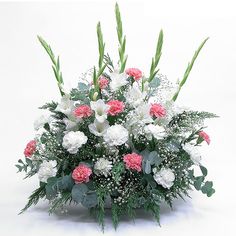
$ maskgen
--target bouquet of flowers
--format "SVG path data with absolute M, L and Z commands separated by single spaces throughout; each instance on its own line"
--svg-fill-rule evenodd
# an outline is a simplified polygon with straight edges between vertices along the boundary
M 204 131 L 204 119 L 216 117 L 213 113 L 195 111 L 177 106 L 175 102 L 188 77 L 194 63 L 199 53 L 207 39 L 200 45 L 187 67 L 182 80 L 173 85 L 165 76 L 159 73 L 158 64 L 162 54 L 163 34 L 160 30 L 155 54 L 151 61 L 150 71 L 146 77 L 140 69 L 134 68 L 126 68 L 127 56 L 125 51 L 126 47 L 126 38 L 123 33 L 122 23 L 119 8 L 116 3 L 115 9 L 117 26 L 119 60 L 117 66 L 106 52 L 100 22 L 97 27 L 99 55 L 98 65 L 82 76 L 76 88 L 66 92 L 63 87 L 63 79 L 61 71 L 59 58 L 55 56 L 50 46 L 41 37 L 37 37 L 50 58 L 61 96 L 61 102 L 50 102 L 39 108 L 48 110 L 47 114 L 40 117 L 34 124 L 36 135 L 26 146 L 24 153 L 25 158 L 19 160 L 16 166 L 19 172 L 26 171 L 26 178 L 38 175 L 40 185 L 35 189 L 21 213 L 42 199 L 49 199 L 49 213 L 59 210 L 66 211 L 67 204 L 80 204 L 89 209 L 98 220 L 99 224 L 104 228 L 104 217 L 106 209 L 111 208 L 114 227 L 116 227 L 122 215 L 126 214 L 135 218 L 135 210 L 141 207 L 152 214 L 159 223 L 159 211 L 161 202 L 165 202 L 172 206 L 172 202 L 175 198 L 189 196 L 189 192 L 193 187 L 210 197 L 215 191 L 212 182 L 206 180 L 207 170 L 201 163 L 201 156 L 197 148 L 204 142 L 210 145 L 210 138 Z M 198 167 L 201 174 L 195 174 Z

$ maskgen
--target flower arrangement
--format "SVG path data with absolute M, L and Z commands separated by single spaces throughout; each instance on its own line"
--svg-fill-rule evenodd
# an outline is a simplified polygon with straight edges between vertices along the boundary
M 82 77 L 77 87 L 66 93 L 64 89 L 59 57 L 56 58 L 50 46 L 41 37 L 37 37 L 50 58 L 61 96 L 60 103 L 51 101 L 40 108 L 49 110 L 49 114 L 40 117 L 34 124 L 36 135 L 26 146 L 24 153 L 25 159 L 20 159 L 16 166 L 20 172 L 26 172 L 26 178 L 38 175 L 39 185 L 29 198 L 28 202 L 21 212 L 22 213 L 41 199 L 49 199 L 49 213 L 59 210 L 65 210 L 67 204 L 73 203 L 80 204 L 90 210 L 98 220 L 99 224 L 104 228 L 104 217 L 107 204 L 111 207 L 113 225 L 117 226 L 121 216 L 127 214 L 131 217 L 135 217 L 135 209 L 142 208 L 151 213 L 159 221 L 159 214 L 160 204 L 164 201 L 172 207 L 172 202 L 175 198 L 187 196 L 192 187 L 201 191 L 209 197 L 215 192 L 212 182 L 206 180 L 207 170 L 201 163 L 201 156 L 197 148 L 204 142 L 210 145 L 210 138 L 204 130 L 204 119 L 216 117 L 213 113 L 195 111 L 177 106 L 175 102 L 188 77 L 194 63 L 199 53 L 207 39 L 200 45 L 187 67 L 182 80 L 174 86 L 164 75 L 159 73 L 158 64 L 162 54 L 163 34 L 162 29 L 159 34 L 155 55 L 152 59 L 149 73 L 146 77 L 141 70 L 136 68 L 126 68 L 127 56 L 125 51 L 126 41 L 123 30 L 119 8 L 117 3 L 115 7 L 119 48 L 119 62 L 115 66 L 108 53 L 106 54 L 100 22 L 97 26 L 99 57 L 98 65 Z M 196 168 L 201 170 L 201 176 L 195 173 Z

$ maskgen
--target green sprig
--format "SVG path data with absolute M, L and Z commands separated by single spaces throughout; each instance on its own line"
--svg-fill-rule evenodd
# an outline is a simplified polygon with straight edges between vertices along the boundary
M 49 56 L 52 62 L 52 68 L 54 72 L 54 74 L 56 78 L 59 90 L 62 96 L 64 95 L 63 89 L 62 86 L 64 84 L 63 80 L 62 73 L 60 70 L 60 63 L 59 56 L 56 58 L 50 46 L 42 37 L 38 36 L 37 36 L 39 41 Z
M 157 68 L 158 64 L 161 56 L 162 54 L 161 50 L 162 52 L 163 38 L 163 31 L 161 30 L 159 34 L 158 40 L 157 44 L 156 49 L 155 57 L 152 58 L 151 68 L 150 69 L 149 82 L 151 82 L 154 78 L 158 72 L 160 70 L 158 69 Z
M 124 72 L 124 71 L 126 64 L 128 56 L 126 54 L 125 56 L 126 40 L 126 36 L 123 35 L 123 30 L 121 17 L 119 7 L 117 3 L 116 2 L 115 9 L 116 18 L 117 26 L 117 33 L 119 44 L 119 49 L 118 47 L 119 54 L 119 58 L 120 58 L 119 62 L 120 68 L 120 73 Z
M 98 44 L 99 54 L 98 67 L 98 71 L 96 71 L 96 67 L 94 67 L 93 76 L 93 81 L 95 88 L 95 92 L 99 92 L 99 88 L 98 79 L 102 74 L 106 67 L 106 64 L 104 64 L 104 60 L 105 44 L 103 40 L 103 36 L 101 28 L 101 26 L 100 22 L 98 22 L 97 27 L 97 32 Z
M 183 78 L 179 84 L 178 90 L 177 91 L 171 100 L 176 101 L 177 98 L 183 86 L 186 82 L 189 75 L 191 71 L 195 61 L 197 58 L 201 50 L 209 38 L 206 38 L 200 45 L 197 50 L 196 50 L 190 63 L 188 63 L 188 65 L 185 71 Z

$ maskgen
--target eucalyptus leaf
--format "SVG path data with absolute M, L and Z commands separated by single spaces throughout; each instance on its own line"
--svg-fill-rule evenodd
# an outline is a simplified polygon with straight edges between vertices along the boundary
M 154 77 L 149 84 L 150 87 L 153 88 L 157 88 L 160 84 L 160 79 L 158 77 Z
M 83 197 L 83 199 L 81 203 L 81 204 L 87 208 L 90 208 L 96 206 L 98 202 L 97 196 L 96 192 L 90 192 L 92 193 L 87 193 L 87 195 Z
M 72 189 L 72 198 L 75 202 L 80 203 L 82 202 L 84 197 L 85 197 L 88 190 L 88 187 L 84 184 L 76 184 Z

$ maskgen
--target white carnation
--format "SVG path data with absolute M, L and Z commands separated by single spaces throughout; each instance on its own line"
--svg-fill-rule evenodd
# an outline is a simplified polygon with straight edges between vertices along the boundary
M 196 147 L 189 143 L 187 143 L 183 145 L 183 149 L 189 154 L 191 159 L 194 163 L 194 164 L 199 165 L 201 161 L 201 156 L 197 148 L 198 147 Z
M 163 186 L 164 188 L 168 188 L 168 189 L 174 184 L 175 176 L 172 170 L 168 168 L 163 168 L 159 171 L 158 172 L 156 168 L 153 169 L 154 174 L 153 176 L 155 181 L 159 184 Z
M 112 169 L 112 165 L 111 161 L 109 161 L 104 158 L 100 158 L 95 164 L 94 167 L 94 171 L 96 175 L 104 175 L 106 178 L 109 174 L 111 169 Z
M 128 83 L 127 78 L 128 77 L 126 73 L 123 73 L 119 74 L 118 72 L 114 71 L 114 72 L 110 74 L 111 81 L 110 84 L 111 91 L 115 92 L 116 91 L 121 87 L 127 84 Z
M 57 171 L 55 167 L 56 165 L 56 161 L 43 161 L 43 162 L 40 166 L 38 172 L 38 176 L 40 181 L 43 182 L 47 183 L 47 179 L 51 177 L 54 177 L 55 176 Z
M 152 139 L 152 135 L 155 139 L 160 140 L 158 139 L 163 139 L 165 136 L 166 135 L 165 130 L 162 126 L 151 124 L 144 126 L 144 131 L 147 139 L 150 140 Z
M 127 142 L 128 138 L 128 131 L 121 125 L 116 124 L 108 128 L 105 134 L 104 135 L 104 139 L 107 144 L 111 146 L 118 146 L 123 144 Z
M 84 134 L 83 132 L 79 131 L 73 132 L 75 131 L 70 131 L 63 137 L 63 141 L 62 145 L 69 153 L 73 154 L 77 153 L 78 149 L 84 144 L 87 142 L 87 138 Z

